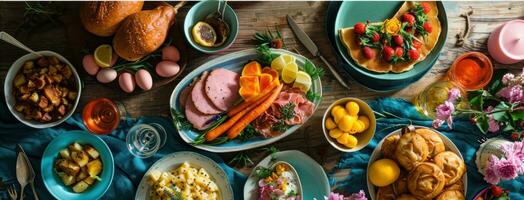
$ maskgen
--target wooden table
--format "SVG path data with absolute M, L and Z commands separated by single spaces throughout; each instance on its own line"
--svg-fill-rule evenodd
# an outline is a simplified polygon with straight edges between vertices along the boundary
M 334 100 L 344 97 L 351 96 L 366 99 L 388 96 L 410 99 L 428 85 L 443 76 L 454 59 L 460 54 L 470 51 L 479 51 L 487 53 L 486 42 L 491 31 L 500 24 L 511 19 L 524 18 L 524 4 L 520 2 L 445 2 L 448 17 L 449 29 L 447 41 L 439 59 L 430 72 L 419 81 L 400 91 L 388 93 L 371 92 L 353 81 L 349 82 L 352 89 L 348 91 L 339 85 L 331 74 L 327 73 L 322 79 L 323 90 L 324 96 L 319 108 L 305 125 L 295 133 L 275 144 L 279 150 L 297 149 L 311 156 L 328 170 L 336 164 L 341 153 L 327 143 L 320 128 L 322 116 L 325 110 Z M 255 47 L 251 38 L 256 31 L 265 31 L 267 27 L 278 26 L 284 35 L 286 44 L 289 49 L 296 49 L 305 56 L 311 57 L 310 53 L 296 40 L 285 19 L 286 14 L 290 14 L 320 48 L 321 52 L 334 64 L 336 60 L 325 30 L 325 19 L 328 2 L 229 2 L 239 17 L 240 31 L 237 39 L 231 48 L 221 54 Z M 120 101 L 124 103 L 132 117 L 158 115 L 169 116 L 169 109 L 168 104 L 170 95 L 179 79 L 165 86 L 146 92 L 135 94 L 129 94 L 101 85 L 92 77 L 88 76 L 81 67 L 80 53 L 79 49 L 72 49 L 68 42 L 67 34 L 65 28 L 60 26 L 52 28 L 43 27 L 26 37 L 18 37 L 22 42 L 36 50 L 50 50 L 60 53 L 70 60 L 78 69 L 85 83 L 78 112 L 88 100 L 98 97 L 106 97 Z M 18 25 L 23 21 L 24 3 L 18 2 L 0 2 L 0 30 L 13 33 Z M 16 59 L 26 53 L 5 43 L 0 42 L 0 81 L 3 82 L 8 68 Z M 470 10 L 474 10 L 471 20 L 473 25 L 472 32 L 464 47 L 458 48 L 454 47 L 456 34 L 463 31 L 465 27 L 465 20 L 459 15 Z M 190 53 L 190 59 L 189 68 L 185 70 L 184 75 L 206 60 L 220 55 L 204 55 L 191 48 Z M 505 65 L 495 64 L 496 68 L 510 68 L 516 71 L 520 71 L 522 67 L 522 63 L 513 65 Z M 180 15 L 185 15 L 191 4 L 181 9 Z M 235 154 L 223 154 L 224 159 L 229 160 Z M 259 156 L 252 160 L 257 163 L 262 153 L 253 152 Z M 252 167 L 247 167 L 240 170 L 248 173 Z M 320 60 L 314 59 L 315 63 L 322 64 Z M 346 175 L 347 171 L 339 175 Z

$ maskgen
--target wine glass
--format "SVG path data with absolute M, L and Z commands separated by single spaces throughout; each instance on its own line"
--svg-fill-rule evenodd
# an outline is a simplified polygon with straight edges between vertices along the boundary
M 126 137 L 126 145 L 131 154 L 137 157 L 141 158 L 145 158 L 149 157 L 153 155 L 160 149 L 165 145 L 167 134 L 164 128 L 160 124 L 156 123 L 151 123 L 147 124 L 138 124 L 132 127 L 129 131 Z
M 118 127 L 120 120 L 125 119 L 126 117 L 126 110 L 123 104 L 119 102 L 113 101 L 107 98 L 98 98 L 88 102 L 84 108 L 82 114 L 82 119 L 83 123 L 89 132 L 96 134 L 109 134 Z

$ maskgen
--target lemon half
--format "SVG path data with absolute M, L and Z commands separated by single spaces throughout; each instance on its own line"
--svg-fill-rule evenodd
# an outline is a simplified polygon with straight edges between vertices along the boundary
M 94 57 L 96 64 L 103 68 L 107 68 L 111 66 L 112 54 L 112 48 L 110 45 L 104 44 L 96 48 L 95 52 L 94 53 Z

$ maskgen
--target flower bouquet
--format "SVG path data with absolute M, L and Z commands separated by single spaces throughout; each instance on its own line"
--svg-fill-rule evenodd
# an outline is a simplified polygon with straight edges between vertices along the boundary
M 516 75 L 508 73 L 497 79 L 493 79 L 489 86 L 485 89 L 470 92 L 466 95 L 469 108 L 462 108 L 455 106 L 461 102 L 461 93 L 459 88 L 454 88 L 449 91 L 448 98 L 445 102 L 436 108 L 436 118 L 433 122 L 433 125 L 436 129 L 445 123 L 452 129 L 453 119 L 454 116 L 463 115 L 467 115 L 471 116 L 471 120 L 479 129 L 483 133 L 502 133 L 510 135 L 511 139 L 516 140 L 521 139 L 522 132 L 524 128 L 524 94 L 523 90 L 524 80 L 524 70 L 522 74 Z

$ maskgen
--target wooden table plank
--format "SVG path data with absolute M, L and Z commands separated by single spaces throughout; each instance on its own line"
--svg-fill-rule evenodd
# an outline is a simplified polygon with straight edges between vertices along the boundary
M 323 113 L 330 103 L 340 98 L 350 96 L 366 99 L 372 99 L 377 97 L 392 96 L 410 99 L 428 85 L 443 77 L 450 65 L 457 56 L 468 51 L 480 51 L 486 53 L 486 41 L 491 31 L 500 24 L 511 19 L 524 18 L 524 4 L 520 2 L 445 2 L 449 29 L 445 49 L 432 69 L 422 79 L 402 90 L 396 92 L 380 93 L 370 91 L 354 82 L 350 82 L 351 90 L 347 91 L 339 85 L 332 75 L 328 73 L 322 79 L 324 98 L 318 109 L 307 123 L 295 133 L 275 144 L 280 150 L 295 149 L 305 152 L 320 163 L 328 170 L 336 163 L 341 154 L 327 143 L 321 131 L 321 121 Z M 331 63 L 336 63 L 334 53 L 325 31 L 325 18 L 328 2 L 229 2 L 240 18 L 240 31 L 237 39 L 231 48 L 219 54 L 211 55 L 206 55 L 191 49 L 189 69 L 182 73 L 186 74 L 206 60 L 228 53 L 254 47 L 254 43 L 251 39 L 254 33 L 278 26 L 284 35 L 286 45 L 290 48 L 296 49 L 305 56 L 312 57 L 309 53 L 295 38 L 287 24 L 285 15 L 290 14 L 304 30 L 318 45 L 320 49 Z M 132 117 L 159 115 L 169 116 L 169 96 L 177 83 L 176 81 L 165 86 L 146 92 L 135 94 L 126 94 L 116 89 L 103 86 L 96 82 L 94 78 L 81 73 L 86 86 L 77 113 L 89 99 L 100 97 L 106 97 L 121 101 L 125 104 Z M 66 28 L 43 29 L 26 38 L 20 38 L 22 42 L 34 49 L 39 50 L 49 49 L 62 54 L 67 58 L 79 58 L 79 49 L 72 49 L 68 44 Z M 24 4 L 20 2 L 0 2 L 0 30 L 12 33 L 23 20 Z M 25 53 L 5 43 L 0 43 L 0 81 L 3 81 L 8 68 L 12 62 Z M 456 34 L 464 31 L 465 21 L 458 15 L 473 8 L 472 22 L 474 26 L 465 46 L 460 48 L 454 47 Z M 522 69 L 522 63 L 513 65 L 501 65 L 496 63 L 495 68 L 509 68 L 516 71 Z M 191 5 L 187 5 L 179 11 L 181 15 L 185 15 Z M 78 59 L 72 61 L 79 71 L 83 71 Z M 226 159 L 231 158 L 234 154 L 222 154 Z M 321 60 L 313 59 L 314 63 L 322 65 Z M 240 169 L 247 173 L 252 169 L 248 168 Z M 349 172 L 340 172 L 342 177 Z M 255 163 L 259 160 L 254 158 Z

